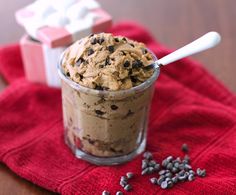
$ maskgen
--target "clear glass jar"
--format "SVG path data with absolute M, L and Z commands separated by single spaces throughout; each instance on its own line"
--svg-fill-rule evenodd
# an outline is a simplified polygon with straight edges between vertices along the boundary
M 62 81 L 62 98 L 65 142 L 71 149 L 77 157 L 88 161 L 94 164 L 103 165 L 110 165 L 123 163 L 132 159 L 145 150 L 148 119 L 149 109 L 153 93 L 155 81 L 159 75 L 159 70 L 156 70 L 150 78 L 140 85 L 127 90 L 111 91 L 104 91 L 87 88 L 80 85 L 74 82 L 64 74 L 62 67 L 63 53 L 58 67 L 58 71 Z M 157 60 L 156 56 L 153 53 L 153 59 Z

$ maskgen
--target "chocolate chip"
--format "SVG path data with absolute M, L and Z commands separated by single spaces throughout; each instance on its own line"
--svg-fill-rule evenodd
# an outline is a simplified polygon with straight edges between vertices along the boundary
M 158 179 L 157 184 L 160 185 L 161 185 L 161 183 L 165 180 L 165 176 L 163 175 L 161 175 Z
M 130 66 L 130 62 L 129 61 L 125 61 L 124 65 L 122 65 L 126 68 Z
M 135 60 L 132 64 L 132 68 L 141 68 L 143 65 L 143 63 L 139 60 Z
M 120 191 L 118 191 L 117 190 L 116 195 L 122 195 L 124 194 Z
M 143 170 L 141 173 L 141 175 L 145 175 L 149 173 L 149 168 L 148 167 L 144 169 Z
M 68 72 L 66 73 L 67 77 L 70 77 L 70 73 Z
M 144 169 L 148 167 L 148 163 L 147 159 L 143 159 L 145 160 L 142 160 L 142 169 Z
M 94 52 L 94 51 L 91 47 L 88 51 L 88 56 L 92 55 Z
M 108 65 L 110 65 L 110 61 L 109 63 L 110 59 L 108 56 L 105 60 L 105 66 Z
M 100 64 L 102 65 L 99 65 L 99 68 L 104 68 L 104 65 Z
M 153 184 L 158 184 L 158 179 L 155 177 L 151 178 L 150 177 L 150 182 Z
M 129 44 L 133 47 L 135 47 L 133 43 L 131 43 Z
M 102 193 L 102 195 L 110 195 L 110 193 L 109 192 L 104 190 Z
M 193 181 L 195 178 L 193 174 L 189 174 L 188 179 L 188 181 Z
M 99 39 L 97 39 L 97 43 L 101 44 L 100 45 L 106 40 L 102 37 Z
M 127 183 L 128 179 L 126 176 L 121 176 L 120 180 L 122 181 L 126 181 Z
M 136 83 L 138 81 L 136 77 L 132 76 L 130 76 L 131 81 L 134 83 Z
M 145 54 L 147 53 L 147 49 L 145 48 L 141 48 L 142 53 Z
M 124 188 L 124 190 L 129 191 L 131 191 L 132 187 L 130 184 L 127 184 Z
M 120 179 L 120 184 L 123 188 L 124 187 L 127 185 L 127 181 L 121 180 Z
M 116 37 L 114 38 L 115 42 L 119 42 L 119 38 Z
M 113 45 L 111 45 L 107 47 L 108 51 L 111 53 L 115 52 L 113 51 L 115 50 Z
M 88 36 L 91 37 L 95 35 L 93 33 Z
M 188 145 L 185 143 L 184 143 L 181 148 L 181 149 L 184 153 L 188 153 L 189 151 Z
M 145 159 L 151 160 L 153 157 L 152 153 L 147 151 L 147 152 L 144 153 L 143 156 Z
M 168 187 L 168 183 L 165 181 L 164 180 L 161 184 L 161 188 L 164 189 L 166 189 Z
M 90 43 L 93 45 L 97 43 L 97 39 L 95 38 L 93 38 Z
M 197 175 L 201 177 L 205 177 L 206 175 L 206 170 L 205 169 L 201 170 L 199 167 L 196 172 L 197 172 Z
M 118 108 L 119 107 L 115 105 L 111 105 L 111 109 L 113 110 L 117 110 Z
M 121 51 L 122 55 L 126 56 L 126 53 L 123 51 Z
M 126 175 L 128 179 L 130 179 L 134 177 L 134 173 L 130 172 L 127 172 Z
M 124 37 L 121 39 L 126 42 L 127 42 L 127 39 Z
M 103 90 L 105 89 L 101 86 L 97 85 L 95 87 L 96 90 Z
M 81 66 L 79 65 L 85 61 L 82 57 L 78 59 L 75 64 L 77 66 Z
M 104 112 L 103 112 L 100 110 L 95 110 L 95 113 L 99 115 L 102 115 L 106 113 Z

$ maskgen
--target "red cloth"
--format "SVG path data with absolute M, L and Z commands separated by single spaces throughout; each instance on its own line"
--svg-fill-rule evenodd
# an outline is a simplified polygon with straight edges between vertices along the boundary
M 18 175 L 46 189 L 63 194 L 73 194 L 86 195 L 101 194 L 103 190 L 109 190 L 112 194 L 121 189 L 119 185 L 119 178 L 129 170 L 138 174 L 131 182 L 134 190 L 128 194 L 156 194 L 162 192 L 169 194 L 235 194 L 236 186 L 236 97 L 204 70 L 199 64 L 188 59 L 184 59 L 162 69 L 160 77 L 157 82 L 151 110 L 148 138 L 147 149 L 153 152 L 155 159 L 159 161 L 168 155 L 181 156 L 180 146 L 186 142 L 191 148 L 190 154 L 193 168 L 207 168 L 207 178 L 198 178 L 194 181 L 177 184 L 173 189 L 164 191 L 157 186 L 152 185 L 149 181 L 150 176 L 140 176 L 141 168 L 141 155 L 131 162 L 117 166 L 96 166 L 75 158 L 63 141 L 63 132 L 60 90 L 47 87 L 43 85 L 30 83 L 24 79 L 20 54 L 19 45 L 13 45 L 0 49 L 0 72 L 10 84 L 0 95 L 0 160 Z M 131 23 L 120 23 L 111 29 L 112 33 L 126 36 L 144 43 L 160 57 L 170 52 L 154 40 L 146 30 L 139 26 Z

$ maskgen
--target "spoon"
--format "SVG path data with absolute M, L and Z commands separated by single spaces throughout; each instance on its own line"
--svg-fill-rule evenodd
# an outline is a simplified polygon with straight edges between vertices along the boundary
M 207 33 L 201 37 L 190 43 L 171 53 L 158 60 L 151 64 L 145 67 L 145 69 L 160 68 L 160 67 L 176 61 L 188 56 L 198 53 L 211 48 L 215 46 L 221 41 L 221 37 L 219 33 L 215 32 L 212 31 Z

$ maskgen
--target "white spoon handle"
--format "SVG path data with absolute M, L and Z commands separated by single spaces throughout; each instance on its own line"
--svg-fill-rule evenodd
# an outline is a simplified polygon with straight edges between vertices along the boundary
M 165 65 L 183 58 L 194 54 L 205 50 L 211 48 L 215 46 L 220 42 L 221 38 L 221 36 L 216 32 L 208 32 L 208 33 L 204 35 L 196 40 L 183 47 L 164 57 L 157 61 L 158 64 Z

